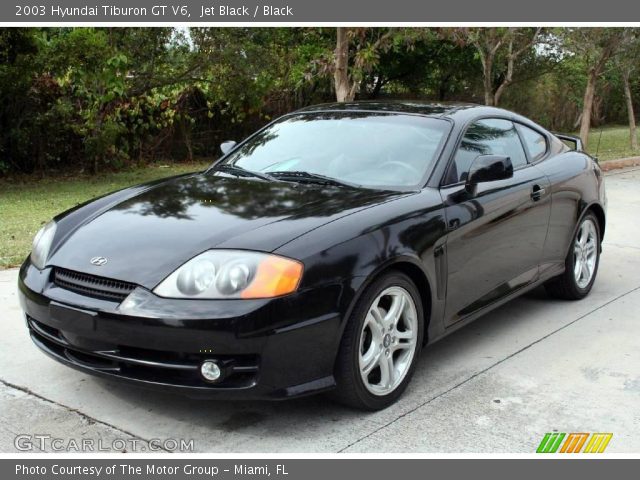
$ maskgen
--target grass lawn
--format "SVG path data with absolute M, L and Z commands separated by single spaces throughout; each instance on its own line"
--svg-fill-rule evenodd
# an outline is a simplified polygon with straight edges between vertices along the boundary
M 593 128 L 590 133 L 587 150 L 589 153 L 598 157 L 602 161 L 618 159 L 636 156 L 640 156 L 640 150 L 633 151 L 630 146 L 629 133 L 629 126 L 607 126 L 602 129 L 598 128 Z
M 152 166 L 115 173 L 111 173 L 95 176 L 54 177 L 42 179 L 27 177 L 18 177 L 10 179 L 0 179 L 0 268 L 6 268 L 20 265 L 31 249 L 31 242 L 38 229 L 55 215 L 89 199 L 121 188 L 168 176 L 205 169 L 208 163 L 197 163 L 165 166 Z

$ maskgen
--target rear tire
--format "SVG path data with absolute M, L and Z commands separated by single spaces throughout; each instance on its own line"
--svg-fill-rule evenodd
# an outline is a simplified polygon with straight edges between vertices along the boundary
M 572 241 L 570 249 L 565 260 L 565 272 L 561 275 L 552 279 L 545 284 L 546 291 L 553 297 L 570 300 L 578 300 L 584 298 L 591 290 L 597 274 L 600 255 L 600 232 L 598 220 L 592 212 L 587 212 L 582 219 Z
M 335 366 L 336 389 L 332 394 L 334 398 L 341 403 L 355 408 L 373 411 L 383 409 L 394 403 L 405 390 L 412 376 L 422 347 L 424 320 L 423 308 L 418 290 L 409 277 L 400 272 L 392 271 L 380 277 L 368 286 L 356 305 L 346 325 Z

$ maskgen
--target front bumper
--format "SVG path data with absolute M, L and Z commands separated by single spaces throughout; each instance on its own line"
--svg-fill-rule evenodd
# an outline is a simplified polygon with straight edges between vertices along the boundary
M 57 286 L 51 280 L 51 268 L 39 271 L 27 260 L 19 272 L 19 296 L 32 340 L 43 352 L 61 363 L 81 371 L 103 377 L 131 382 L 143 386 L 179 391 L 190 396 L 242 398 L 279 399 L 311 394 L 334 387 L 333 367 L 339 341 L 347 288 L 342 285 L 333 284 L 274 299 L 248 300 L 191 300 L 163 299 L 140 287 L 131 294 L 143 299 L 138 310 L 122 312 L 119 302 L 91 298 Z M 203 360 L 215 360 L 221 367 L 224 376 L 215 383 L 205 381 L 198 372 Z

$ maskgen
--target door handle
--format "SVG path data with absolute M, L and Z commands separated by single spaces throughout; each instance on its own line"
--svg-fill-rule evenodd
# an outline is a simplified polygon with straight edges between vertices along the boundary
M 540 200 L 545 193 L 545 189 L 536 184 L 536 185 L 533 186 L 532 191 L 530 195 L 532 200 L 536 201 Z

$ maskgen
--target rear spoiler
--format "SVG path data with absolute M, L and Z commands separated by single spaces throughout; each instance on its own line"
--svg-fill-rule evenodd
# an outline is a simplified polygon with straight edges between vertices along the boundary
M 554 135 L 562 141 L 570 144 L 574 145 L 573 150 L 580 151 L 584 151 L 582 140 L 578 136 L 569 135 L 553 132 Z

